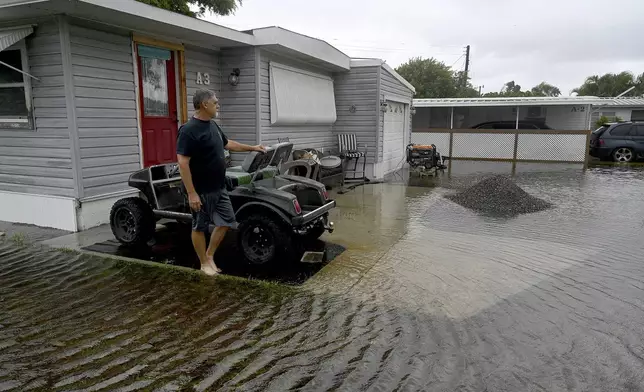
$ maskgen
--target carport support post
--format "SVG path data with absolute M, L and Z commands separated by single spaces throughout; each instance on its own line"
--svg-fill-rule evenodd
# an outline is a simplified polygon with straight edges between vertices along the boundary
M 588 122 L 588 127 L 586 137 L 585 153 L 584 166 L 584 170 L 588 169 L 588 167 L 590 159 L 590 141 L 592 130 L 591 129 L 592 114 L 591 109 L 592 111 L 592 106 L 590 103 L 587 108 L 587 115 L 589 119 Z
M 453 143 L 453 139 L 454 111 L 454 107 L 451 107 L 450 114 L 450 123 L 449 144 L 449 149 L 448 154 L 450 162 L 449 161 L 448 172 L 448 178 L 451 178 L 452 157 Z
M 515 175 L 516 171 L 516 165 L 518 148 L 518 144 L 519 132 L 518 133 L 519 126 L 520 110 L 520 106 L 517 106 L 516 109 L 515 130 L 513 157 L 512 166 L 512 175 Z
M 453 130 L 454 120 L 454 107 L 451 107 L 450 114 L 450 130 Z M 452 156 L 453 136 L 453 132 L 450 132 L 449 147 L 449 154 L 450 160 Z

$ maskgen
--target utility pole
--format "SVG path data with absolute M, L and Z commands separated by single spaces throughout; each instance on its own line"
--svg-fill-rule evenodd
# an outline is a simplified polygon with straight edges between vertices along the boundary
M 470 45 L 467 45 L 466 48 L 466 57 L 465 62 L 464 77 L 464 81 L 463 83 L 465 88 L 468 78 L 469 65 L 470 61 Z

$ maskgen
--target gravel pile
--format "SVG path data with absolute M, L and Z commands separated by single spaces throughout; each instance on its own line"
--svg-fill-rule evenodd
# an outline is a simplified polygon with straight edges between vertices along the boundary
M 448 199 L 462 206 L 482 213 L 486 213 L 502 215 L 516 215 L 520 214 L 538 212 L 552 207 L 551 203 L 532 196 L 523 190 L 510 179 L 504 176 L 492 176 L 484 179 L 470 187 L 458 193 L 445 196 Z

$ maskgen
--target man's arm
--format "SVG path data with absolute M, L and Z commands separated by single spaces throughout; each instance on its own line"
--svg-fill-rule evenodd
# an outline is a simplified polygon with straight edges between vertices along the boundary
M 188 198 L 189 204 L 192 209 L 196 211 L 200 210 L 202 205 L 200 198 L 196 192 L 192 179 L 191 173 L 189 165 L 190 157 L 179 154 L 177 154 L 180 175 L 185 186 L 188 194 Z
M 229 139 L 226 145 L 225 146 L 226 149 L 233 152 L 241 152 L 258 151 L 265 152 L 265 148 L 261 145 L 252 146 L 250 145 L 240 143 Z
M 192 179 L 189 163 L 191 158 L 180 154 L 177 154 L 180 175 L 188 193 L 196 193 Z

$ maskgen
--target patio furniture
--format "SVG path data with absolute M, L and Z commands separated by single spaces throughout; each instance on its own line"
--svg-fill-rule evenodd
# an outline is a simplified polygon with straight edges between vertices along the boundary
M 307 162 L 311 165 L 309 170 L 305 171 L 304 165 L 298 165 L 288 166 L 291 174 L 303 175 L 322 183 L 330 188 L 337 183 L 344 184 L 344 169 L 343 160 L 338 154 L 333 151 L 326 152 L 311 148 L 298 149 L 293 151 L 292 156 L 293 162 Z M 289 142 L 289 137 L 284 138 L 278 138 L 278 142 Z
M 348 163 L 354 160 L 354 166 L 353 170 L 344 170 L 345 176 L 343 183 L 349 181 L 366 181 L 366 170 L 367 144 L 359 144 L 357 141 L 356 135 L 352 133 L 338 133 L 338 144 L 340 152 L 340 157 Z M 358 170 L 358 164 L 361 157 L 363 159 L 362 170 Z M 347 173 L 352 173 L 353 177 L 347 178 L 346 176 Z M 361 178 L 355 175 L 361 172 Z

